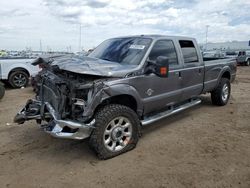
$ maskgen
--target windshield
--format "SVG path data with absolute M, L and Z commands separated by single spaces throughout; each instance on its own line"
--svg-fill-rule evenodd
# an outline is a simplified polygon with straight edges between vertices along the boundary
M 109 61 L 116 62 L 121 64 L 125 64 L 138 65 L 144 56 L 151 42 L 151 39 L 144 38 L 138 37 L 130 37 L 126 38 L 116 38 L 107 40 L 102 43 L 96 48 L 88 56 L 90 57 L 97 58 Z

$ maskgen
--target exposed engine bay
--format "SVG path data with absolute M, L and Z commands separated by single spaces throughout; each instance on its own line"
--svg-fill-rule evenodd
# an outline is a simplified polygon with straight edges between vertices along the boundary
M 91 127 L 94 123 L 92 116 L 91 108 L 90 107 L 93 102 L 93 98 L 98 99 L 98 93 L 100 96 L 105 85 L 103 81 L 109 79 L 106 77 L 95 75 L 85 75 L 59 69 L 58 66 L 50 66 L 39 73 L 36 78 L 37 83 L 36 98 L 28 100 L 26 105 L 17 115 L 14 120 L 17 123 L 21 124 L 28 120 L 36 119 L 37 123 L 41 124 L 46 121 L 46 124 L 41 126 L 54 136 L 68 138 L 66 137 L 77 139 L 82 139 L 89 136 Z M 84 131 L 78 131 L 83 128 L 84 128 Z
M 101 82 L 105 79 L 100 76 L 90 75 L 82 75 L 62 70 L 57 69 L 54 67 L 50 67 L 54 70 L 48 70 L 43 73 L 39 75 L 41 79 L 38 83 L 38 88 L 41 88 L 37 92 L 37 99 L 43 101 L 49 102 L 55 109 L 59 113 L 59 118 L 64 119 L 68 118 L 76 120 L 82 122 L 86 121 L 86 117 L 83 117 L 83 113 L 87 105 L 90 104 L 93 97 L 103 86 L 103 82 Z

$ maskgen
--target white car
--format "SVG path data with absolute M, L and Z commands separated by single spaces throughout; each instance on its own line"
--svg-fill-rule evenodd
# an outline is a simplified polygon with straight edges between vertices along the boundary
M 17 88 L 25 87 L 28 85 L 29 81 L 29 77 L 32 77 L 36 75 L 40 70 L 40 68 L 31 64 L 34 59 L 21 59 L 17 58 L 19 59 L 0 59 L 0 80 L 7 81 L 9 82 L 12 87 Z

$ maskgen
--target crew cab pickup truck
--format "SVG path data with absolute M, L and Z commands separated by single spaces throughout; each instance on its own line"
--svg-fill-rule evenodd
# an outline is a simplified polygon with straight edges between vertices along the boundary
M 236 61 L 228 59 L 215 60 L 204 62 L 198 46 L 195 39 L 186 37 L 151 35 L 141 35 L 115 38 L 104 41 L 87 56 L 80 57 L 76 56 L 67 56 L 50 59 L 37 58 L 37 64 L 49 62 L 49 66 L 40 73 L 40 88 L 37 95 L 34 99 L 29 99 L 25 107 L 15 116 L 14 121 L 21 124 L 27 120 L 36 119 L 37 123 L 46 122 L 42 126 L 47 133 L 60 138 L 83 139 L 89 138 L 89 143 L 100 159 L 108 159 L 135 148 L 139 138 L 141 127 L 198 104 L 202 101 L 198 96 L 207 92 L 211 93 L 212 104 L 221 106 L 226 105 L 230 96 L 231 83 L 236 77 Z
M 17 59 L 0 59 L 0 80 L 4 81 L 8 81 L 10 85 L 14 88 L 18 88 L 25 87 L 28 85 L 30 76 L 35 76 L 39 71 L 40 70 L 38 66 L 34 66 L 31 64 L 34 59 L 25 59 L 19 58 Z

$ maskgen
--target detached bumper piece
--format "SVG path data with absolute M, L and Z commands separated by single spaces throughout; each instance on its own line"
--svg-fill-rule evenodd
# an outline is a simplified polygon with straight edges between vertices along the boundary
M 55 137 L 63 138 L 76 139 L 84 139 L 90 136 L 95 121 L 94 119 L 89 123 L 84 123 L 68 120 L 64 120 L 57 118 L 59 117 L 57 113 L 51 105 L 47 102 L 46 102 L 42 105 L 41 101 L 35 100 L 28 100 L 24 108 L 15 116 L 14 121 L 15 123 L 22 124 L 26 121 L 31 120 L 35 120 L 39 123 L 41 123 L 43 119 L 49 123 L 45 125 L 40 126 L 44 129 L 44 131 L 50 134 Z

